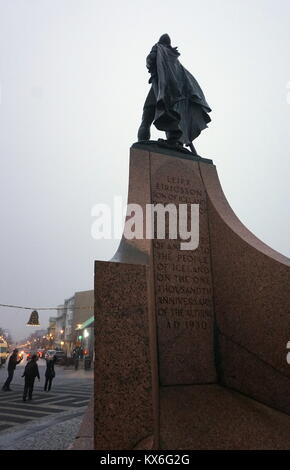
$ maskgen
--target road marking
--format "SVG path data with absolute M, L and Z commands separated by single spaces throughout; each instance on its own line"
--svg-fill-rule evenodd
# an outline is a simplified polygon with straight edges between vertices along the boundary
M 14 426 L 38 419 L 69 411 L 78 408 L 82 408 L 87 405 L 91 397 L 93 389 L 93 382 L 91 379 L 89 384 L 75 383 L 66 385 L 57 385 L 49 392 L 44 392 L 42 387 L 38 385 L 35 387 L 32 401 L 22 402 L 23 385 L 15 384 L 12 392 L 2 392 L 0 395 L 0 433 L 2 434 L 5 430 Z

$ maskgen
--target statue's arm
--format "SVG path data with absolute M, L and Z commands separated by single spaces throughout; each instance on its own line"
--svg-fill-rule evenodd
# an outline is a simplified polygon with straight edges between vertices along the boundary
M 155 44 L 151 50 L 150 54 L 147 56 L 146 61 L 146 67 L 147 67 L 149 72 L 151 73 L 155 70 L 156 64 L 157 51 L 157 47 Z

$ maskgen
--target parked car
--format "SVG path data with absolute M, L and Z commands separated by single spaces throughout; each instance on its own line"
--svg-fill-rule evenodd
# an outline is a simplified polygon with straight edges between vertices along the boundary
M 45 353 L 44 357 L 46 360 L 50 360 L 54 358 L 56 363 L 61 364 L 65 362 L 66 357 L 66 353 L 62 350 L 49 350 Z
M 46 360 L 50 360 L 54 358 L 56 351 L 57 350 L 47 350 L 45 354 L 44 353 L 44 357 Z
M 66 353 L 62 350 L 56 350 L 55 354 L 56 362 L 57 363 L 61 364 L 62 362 L 63 364 L 66 358 Z
M 3 340 L 1 340 L 0 345 L 0 367 L 4 364 L 5 364 L 7 358 L 9 354 L 8 349 L 8 343 Z
M 30 350 L 27 354 L 27 358 L 26 356 L 27 361 L 29 361 L 33 355 L 37 355 L 39 359 L 39 356 L 40 358 L 38 351 L 36 350 Z M 22 356 L 24 355 L 21 353 L 19 353 L 19 357 Z
M 38 352 L 40 358 L 43 358 L 44 357 L 45 349 L 40 348 L 37 352 Z

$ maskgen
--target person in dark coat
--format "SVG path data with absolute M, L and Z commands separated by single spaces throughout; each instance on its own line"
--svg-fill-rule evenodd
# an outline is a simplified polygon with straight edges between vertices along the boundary
M 44 391 L 50 391 L 52 385 L 52 381 L 55 376 L 55 372 L 54 365 L 56 361 L 56 357 L 54 355 L 54 358 L 50 360 L 47 360 L 46 364 L 45 379 Z
M 72 352 L 72 356 L 74 363 L 75 370 L 77 370 L 79 366 L 80 352 L 80 347 L 75 347 Z
M 27 364 L 25 368 L 24 372 L 22 376 L 23 377 L 25 378 L 25 382 L 23 396 L 23 401 L 26 401 L 27 395 L 28 393 L 28 399 L 31 400 L 32 398 L 34 383 L 36 376 L 40 381 L 40 377 L 37 362 L 38 358 L 36 354 L 35 354 L 33 355 L 32 355 L 31 359 Z
M 2 388 L 3 391 L 11 391 L 10 386 L 10 384 L 13 378 L 15 369 L 17 365 L 21 362 L 23 358 L 21 356 L 19 360 L 18 359 L 18 349 L 14 349 L 14 350 L 9 359 L 8 366 L 8 377 L 5 383 Z
M 83 360 L 84 355 L 84 351 L 82 347 L 80 347 L 79 350 L 79 354 L 80 360 Z
M 196 154 L 192 141 L 198 136 L 211 120 L 208 114 L 211 110 L 206 100 L 202 90 L 195 78 L 183 67 L 178 58 L 180 55 L 176 47 L 171 47 L 171 40 L 168 34 L 163 34 L 158 41 L 153 47 L 146 60 L 146 65 L 151 76 L 149 81 L 152 85 L 145 102 L 143 109 L 142 121 L 138 133 L 138 141 L 145 141 L 150 139 L 150 127 L 153 122 L 157 129 L 166 132 L 167 141 L 165 145 L 178 148 L 184 145 L 189 146 L 192 152 Z

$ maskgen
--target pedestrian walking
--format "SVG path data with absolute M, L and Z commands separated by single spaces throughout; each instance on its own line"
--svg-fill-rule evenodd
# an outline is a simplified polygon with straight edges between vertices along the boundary
M 79 347 L 75 347 L 72 353 L 72 355 L 74 363 L 75 370 L 78 370 L 79 365 L 80 353 L 80 349 Z
M 10 385 L 13 379 L 14 373 L 15 370 L 17 365 L 23 360 L 22 355 L 18 361 L 18 349 L 14 349 L 14 350 L 9 359 L 8 364 L 8 377 L 2 388 L 3 391 L 12 391 L 10 387 Z
M 79 356 L 80 360 L 83 360 L 84 355 L 84 351 L 82 347 L 80 347 L 79 350 Z
M 23 401 L 26 401 L 27 395 L 28 393 L 28 399 L 31 400 L 32 398 L 34 383 L 36 376 L 40 381 L 40 377 L 37 363 L 38 357 L 36 354 L 33 354 L 30 361 L 27 364 L 25 368 L 24 372 L 22 376 L 23 377 L 25 378 L 25 382 L 23 396 Z
M 45 391 L 50 391 L 52 385 L 52 381 L 55 376 L 55 372 L 54 365 L 56 361 L 56 357 L 54 355 L 54 358 L 46 361 L 45 381 L 44 390 Z

